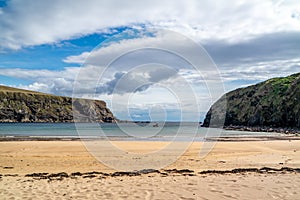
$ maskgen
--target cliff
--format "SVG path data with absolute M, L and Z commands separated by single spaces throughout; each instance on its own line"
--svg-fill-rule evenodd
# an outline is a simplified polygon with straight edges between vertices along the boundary
M 208 127 L 211 121 L 222 117 L 220 113 L 226 111 L 224 126 L 241 126 L 254 127 L 256 126 L 261 127 L 265 126 L 267 127 L 300 128 L 300 72 L 287 77 L 277 78 L 270 79 L 261 83 L 244 88 L 237 89 L 228 93 L 223 96 L 215 103 L 211 107 L 207 114 L 203 124 L 204 127 Z
M 75 122 L 113 122 L 116 120 L 110 110 L 106 107 L 106 103 L 104 101 L 83 99 L 73 99 L 69 97 L 57 96 L 48 94 L 25 90 L 3 86 L 0 86 L 0 122 Z

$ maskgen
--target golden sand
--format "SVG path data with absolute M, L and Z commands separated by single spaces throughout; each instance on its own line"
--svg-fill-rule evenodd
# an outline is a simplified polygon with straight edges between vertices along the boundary
M 259 173 L 252 172 L 233 174 L 199 174 L 200 171 L 217 169 L 222 170 L 238 168 L 253 168 L 270 167 L 279 169 L 283 167 L 300 168 L 300 140 L 282 140 L 270 141 L 225 142 L 218 142 L 207 156 L 201 158 L 198 153 L 203 146 L 203 142 L 195 142 L 189 148 L 176 162 L 172 163 L 163 169 L 189 169 L 195 172 L 195 176 L 186 176 L 171 173 L 166 175 L 156 173 L 137 176 L 122 176 L 102 178 L 100 176 L 93 178 L 66 178 L 62 180 L 51 180 L 46 179 L 36 180 L 31 177 L 25 177 L 26 174 L 41 172 L 53 173 L 64 172 L 70 173 L 75 172 L 89 172 L 93 171 L 104 172 L 114 172 L 115 170 L 104 165 L 91 155 L 80 141 L 22 141 L 0 142 L 0 173 L 2 177 L 0 181 L 0 199 L 11 199 L 15 198 L 24 199 L 124 199 L 253 199 L 299 199 L 300 175 L 295 172 Z M 144 142 L 114 141 L 113 144 L 124 151 L 133 152 L 137 154 L 146 154 L 165 147 L 166 142 Z M 153 159 L 167 159 L 173 154 L 165 154 Z M 16 174 L 18 176 L 10 176 Z

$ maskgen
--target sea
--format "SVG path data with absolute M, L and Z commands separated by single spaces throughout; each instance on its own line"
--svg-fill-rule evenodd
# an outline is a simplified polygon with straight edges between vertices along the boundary
M 0 137 L 27 137 L 58 138 L 72 138 L 114 140 L 144 141 L 204 141 L 210 138 L 223 137 L 250 137 L 273 136 L 279 136 L 279 133 L 269 132 L 254 132 L 242 131 L 226 130 L 215 128 L 207 128 L 201 127 L 198 123 L 188 122 L 164 122 L 150 123 L 141 122 L 137 123 L 0 123 Z

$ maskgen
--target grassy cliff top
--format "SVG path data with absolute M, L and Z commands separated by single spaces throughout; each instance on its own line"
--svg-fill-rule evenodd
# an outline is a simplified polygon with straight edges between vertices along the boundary
M 224 114 L 226 114 L 224 126 L 261 126 L 284 127 L 300 127 L 300 72 L 286 77 L 273 78 L 260 83 L 243 88 L 236 89 L 224 95 L 215 103 L 211 107 L 204 121 L 204 126 L 209 126 L 211 119 L 212 119 L 221 123 L 224 118 Z
M 10 92 L 25 93 L 35 94 L 46 95 L 52 96 L 54 95 L 39 92 L 28 90 L 16 88 L 6 86 L 0 85 L 0 92 Z

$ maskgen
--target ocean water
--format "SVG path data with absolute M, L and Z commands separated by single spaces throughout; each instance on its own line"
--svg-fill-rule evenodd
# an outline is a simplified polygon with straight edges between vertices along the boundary
M 187 123 L 168 122 L 164 123 L 116 123 L 118 124 L 112 123 L 0 123 L 0 137 L 14 137 L 18 136 L 31 137 L 50 137 L 73 138 L 88 138 L 107 139 L 114 140 L 112 139 L 129 140 L 156 140 L 160 141 L 169 140 L 189 141 L 191 140 L 202 141 L 210 137 L 228 136 L 232 137 L 263 136 L 276 136 L 281 134 L 276 133 L 258 132 L 235 131 L 231 131 L 213 128 L 202 128 L 196 123 Z

